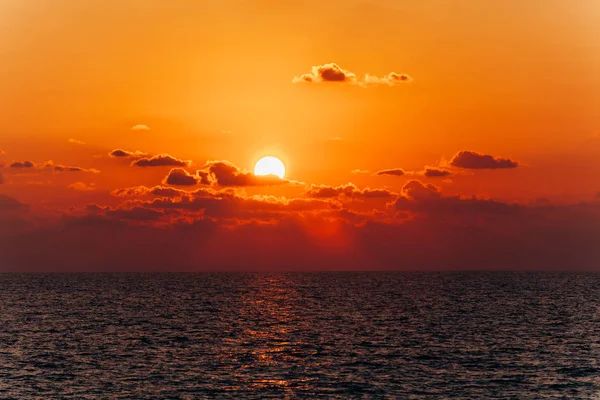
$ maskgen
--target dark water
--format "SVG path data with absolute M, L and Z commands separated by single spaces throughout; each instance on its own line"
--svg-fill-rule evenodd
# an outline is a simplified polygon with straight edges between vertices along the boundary
M 297 397 L 435 399 L 600 399 L 600 274 L 434 273 L 294 273 L 290 274 L 171 274 L 157 275 L 111 274 L 0 275 L 0 398 L 225 398 Z

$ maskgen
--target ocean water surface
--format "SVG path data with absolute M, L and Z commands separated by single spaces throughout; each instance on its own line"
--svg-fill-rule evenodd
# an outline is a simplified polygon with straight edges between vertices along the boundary
M 369 273 L 65 274 L 0 274 L 0 399 L 100 398 L 181 399 L 210 398 L 323 398 L 474 399 L 600 399 L 600 275 L 571 273 Z

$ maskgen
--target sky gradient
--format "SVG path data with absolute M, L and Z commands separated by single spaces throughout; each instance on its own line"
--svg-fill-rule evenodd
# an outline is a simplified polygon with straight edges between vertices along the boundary
M 0 0 L 0 271 L 320 269 L 594 269 L 600 266 L 600 4 L 594 0 L 461 1 L 341 0 L 322 1 L 254 0 L 192 1 Z M 253 176 L 254 163 L 267 154 L 281 159 L 286 167 L 285 179 Z

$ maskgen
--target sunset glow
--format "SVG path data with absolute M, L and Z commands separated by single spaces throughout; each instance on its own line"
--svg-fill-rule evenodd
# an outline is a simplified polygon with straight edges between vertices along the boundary
M 0 1 L 0 242 L 0 266 L 5 269 L 223 269 L 229 268 L 394 269 L 593 268 L 600 258 L 600 103 L 600 19 L 596 0 L 507 2 L 468 0 L 462 2 L 365 0 L 299 1 L 246 0 L 153 2 L 119 1 Z

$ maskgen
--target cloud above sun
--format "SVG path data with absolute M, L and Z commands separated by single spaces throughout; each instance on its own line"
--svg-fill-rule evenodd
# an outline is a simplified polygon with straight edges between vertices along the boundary
M 403 83 L 407 83 L 413 80 L 411 77 L 405 74 L 400 74 L 395 72 L 391 72 L 385 76 L 381 77 L 369 74 L 365 74 L 363 78 L 358 78 L 356 74 L 344 69 L 334 62 L 312 67 L 311 72 L 297 76 L 292 79 L 292 83 L 339 83 L 362 86 L 362 87 L 382 85 L 393 86 Z

